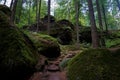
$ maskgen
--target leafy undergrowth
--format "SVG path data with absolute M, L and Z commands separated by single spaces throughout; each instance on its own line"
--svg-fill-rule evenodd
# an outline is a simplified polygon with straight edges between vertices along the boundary
M 109 34 L 106 38 L 106 47 L 111 48 L 112 47 L 116 47 L 120 46 L 120 31 L 114 31 L 110 33 Z
M 117 52 L 111 53 L 109 50 L 105 49 L 90 49 L 85 51 L 84 51 L 80 54 L 76 55 L 73 59 L 69 61 L 68 68 L 68 73 L 67 71 L 68 79 L 71 80 L 120 80 L 120 62 L 119 64 L 120 58 L 120 50 L 115 51 Z

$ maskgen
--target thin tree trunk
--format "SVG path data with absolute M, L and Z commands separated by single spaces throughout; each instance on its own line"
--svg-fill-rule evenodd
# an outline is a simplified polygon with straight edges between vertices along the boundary
M 25 0 L 22 0 L 20 6 L 18 15 L 18 19 L 17 23 L 19 23 L 20 22 L 21 14 L 23 6 L 23 1 Z
M 37 23 L 37 27 L 36 32 L 38 32 L 39 28 L 40 17 L 41 7 L 41 0 L 39 0 L 38 3 L 38 12 L 37 16 L 38 14 Z
M 48 20 L 47 31 L 49 35 L 50 33 L 50 11 L 51 7 L 50 9 L 51 1 L 52 0 L 48 0 Z
M 30 11 L 31 7 L 31 1 L 29 1 L 29 8 L 28 19 L 28 23 L 30 26 L 31 20 L 31 12 L 30 14 L 31 10 Z
M 120 4 L 119 0 L 115 0 L 119 9 L 120 12 Z
M 93 48 L 98 48 L 99 47 L 99 43 L 98 34 L 96 26 L 94 12 L 93 7 L 92 0 L 87 0 L 88 4 L 89 12 L 91 27 L 91 32 L 92 40 L 92 44 Z
M 107 33 L 108 31 L 108 27 L 106 17 L 105 8 L 103 4 L 102 5 L 102 10 L 104 19 L 106 30 Z
M 75 4 L 76 16 L 76 35 L 77 39 L 77 43 L 78 45 L 80 41 L 79 40 L 79 5 L 78 0 L 75 0 Z
M 103 34 L 103 26 L 101 13 L 100 5 L 98 4 L 100 4 L 99 1 L 100 0 L 96 0 L 97 9 L 98 15 L 98 17 L 100 30 L 101 35 L 100 33 L 101 38 L 100 36 L 101 44 L 102 45 L 100 46 L 105 47 L 105 42 Z
M 14 0 L 11 0 L 10 8 L 12 11 Z
M 13 22 L 14 24 L 16 10 L 18 0 L 15 0 L 13 4 L 12 12 L 11 17 L 12 24 Z
M 4 6 L 6 4 L 6 0 L 4 0 Z
M 38 20 L 38 0 L 35 1 L 36 7 L 36 23 Z
M 71 11 L 70 6 L 70 1 L 68 4 L 68 14 L 67 19 L 70 20 L 71 20 L 70 15 L 70 9 Z

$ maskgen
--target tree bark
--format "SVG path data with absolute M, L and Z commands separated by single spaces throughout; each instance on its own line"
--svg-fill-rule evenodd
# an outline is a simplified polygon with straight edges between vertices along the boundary
M 115 0 L 119 9 L 120 12 L 120 4 L 119 0 Z
M 12 11 L 14 0 L 11 0 L 10 8 Z
M 107 22 L 105 9 L 104 4 L 102 4 L 102 10 L 104 19 L 106 30 L 107 33 L 108 31 L 108 27 Z
M 6 4 L 6 0 L 4 0 L 4 6 Z
M 100 31 L 101 35 L 100 33 L 101 38 L 100 36 L 101 46 L 104 47 L 105 47 L 105 42 L 103 34 L 103 26 L 101 13 L 100 5 L 99 0 L 96 0 L 96 6 L 97 4 L 96 8 L 97 6 L 98 17 L 99 23 Z
M 49 35 L 50 33 L 50 12 L 51 6 L 50 8 L 51 2 L 51 0 L 48 0 L 48 20 L 47 31 Z
M 19 24 L 21 16 L 21 14 L 23 7 L 23 0 L 20 2 L 20 6 L 18 16 L 17 24 Z
M 75 0 L 75 5 L 76 17 L 76 33 L 77 39 L 77 43 L 78 45 L 80 41 L 79 40 L 79 4 L 78 0 Z
M 93 7 L 92 0 L 87 0 L 88 4 L 89 12 L 90 19 L 91 29 L 92 43 L 93 48 L 98 48 L 99 47 L 99 43 L 98 34 L 96 26 L 94 12 Z
M 30 25 L 31 21 L 31 1 L 29 1 L 29 7 L 28 18 L 28 25 Z
M 18 0 L 15 0 L 13 4 L 12 12 L 11 17 L 12 24 L 13 22 L 14 24 L 16 10 Z
M 37 16 L 38 14 L 37 23 L 37 27 L 36 32 L 38 32 L 39 28 L 40 17 L 41 7 L 41 0 L 39 0 L 38 3 L 38 11 Z

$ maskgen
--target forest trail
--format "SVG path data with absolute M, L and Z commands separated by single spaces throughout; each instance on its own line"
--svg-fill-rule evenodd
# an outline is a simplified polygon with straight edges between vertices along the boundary
M 44 71 L 41 72 L 39 71 L 33 74 L 31 78 L 28 80 L 67 80 L 66 70 L 62 69 L 61 69 L 59 65 L 62 60 L 67 58 L 71 58 L 76 55 L 76 54 L 80 52 L 80 50 L 75 50 L 77 51 L 68 51 L 67 54 L 64 54 L 59 57 L 56 59 L 52 60 L 48 60 L 48 65 L 45 65 Z M 39 58 L 40 62 L 38 62 L 38 65 L 41 64 L 41 58 L 40 59 Z M 45 59 L 46 58 L 42 57 L 43 59 L 42 60 L 45 61 Z
M 31 78 L 28 80 L 67 80 L 66 73 L 66 72 L 61 70 L 59 66 L 60 60 L 59 62 L 59 58 L 57 59 L 52 61 L 48 61 L 48 65 L 45 65 L 44 71 L 40 72 L 39 71 L 33 74 Z

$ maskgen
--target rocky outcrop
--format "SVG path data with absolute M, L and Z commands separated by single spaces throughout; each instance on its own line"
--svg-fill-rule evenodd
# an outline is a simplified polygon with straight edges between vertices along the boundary
M 35 65 L 37 64 L 38 56 L 37 52 L 33 44 L 29 38 L 20 30 L 15 26 L 13 25 L 11 25 L 10 20 L 10 15 L 11 11 L 10 10 L 7 6 L 3 5 L 0 5 L 0 72 L 2 75 L 1 74 L 1 79 L 6 80 L 24 80 L 35 71 Z
M 37 33 L 29 32 L 27 33 L 28 35 L 34 43 L 38 50 L 38 53 L 43 55 L 47 57 L 48 58 L 56 58 L 60 56 L 60 47 L 58 41 L 54 38 L 48 35 L 39 34 Z
M 67 71 L 68 79 L 71 80 L 118 80 L 120 79 L 119 75 L 120 77 L 120 68 L 119 70 L 120 64 L 119 65 L 120 57 L 120 49 L 116 50 L 117 51 L 112 52 L 106 49 L 90 49 L 85 51 L 84 51 L 81 53 L 77 55 L 72 59 L 69 61 L 68 68 L 68 73 Z

